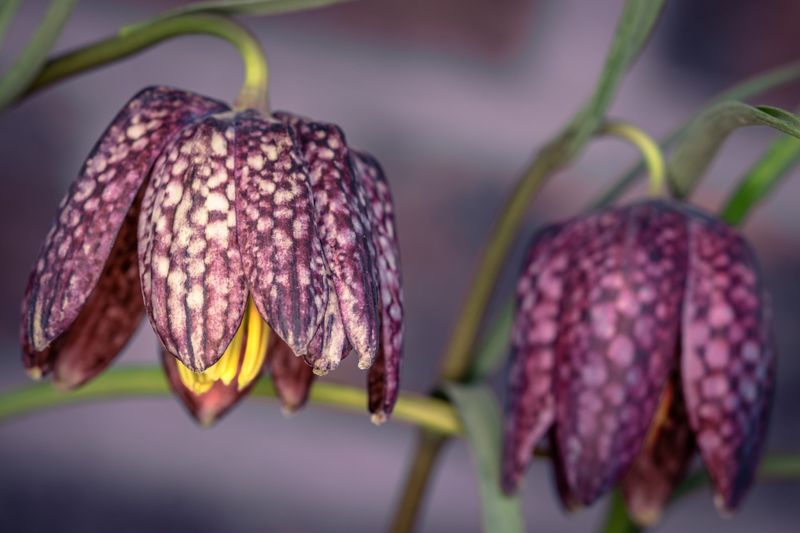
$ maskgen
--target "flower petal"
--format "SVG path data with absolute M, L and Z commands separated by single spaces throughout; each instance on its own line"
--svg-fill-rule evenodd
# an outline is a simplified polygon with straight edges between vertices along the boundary
M 276 118 L 283 120 L 294 128 L 302 143 L 313 193 L 320 238 L 339 303 L 341 320 L 348 337 L 359 356 L 359 367 L 365 369 L 371 365 L 378 348 L 380 331 L 378 278 L 375 266 L 376 251 L 372 238 L 373 231 L 363 183 L 354 173 L 349 150 L 343 132 L 335 125 L 311 121 L 284 113 L 276 113 Z
M 22 342 L 30 351 L 42 352 L 72 325 L 98 283 L 124 220 L 153 162 L 170 136 L 194 117 L 225 108 L 224 104 L 190 93 L 164 87 L 151 87 L 140 92 L 127 103 L 100 138 L 60 206 L 54 225 L 47 237 L 29 281 L 22 320 Z M 39 361 L 35 367 L 48 372 L 50 363 Z
M 392 412 L 399 390 L 399 377 L 403 351 L 403 301 L 399 246 L 394 213 L 394 205 L 389 186 L 382 169 L 376 160 L 370 154 L 353 152 L 353 162 L 356 180 L 362 184 L 368 204 L 374 245 L 377 254 L 375 263 L 380 284 L 380 309 L 381 337 L 377 363 L 371 368 L 368 378 L 369 409 L 373 414 L 373 420 L 379 422 L 385 420 Z
M 220 380 L 213 383 L 208 391 L 201 394 L 196 393 L 186 387 L 179 375 L 178 362 L 176 356 L 161 348 L 161 358 L 170 386 L 174 393 L 181 401 L 196 421 L 203 426 L 210 426 L 222 417 L 243 398 L 248 394 L 257 381 L 257 378 L 240 390 L 235 379 L 227 385 Z
M 341 320 L 338 302 L 335 291 L 329 287 L 326 311 L 321 324 L 309 346 L 309 352 L 305 358 L 307 363 L 312 366 L 314 374 L 324 375 L 335 369 L 351 350 L 352 346 L 348 340 Z
M 324 315 L 327 302 L 327 286 L 324 274 L 325 262 L 315 226 L 312 198 L 307 171 L 301 158 L 300 147 L 287 126 L 277 122 L 268 122 L 252 110 L 236 115 L 236 157 L 238 188 L 236 207 L 238 223 L 237 227 L 244 268 L 254 301 L 261 315 L 297 355 L 305 355 Z
M 766 432 L 775 378 L 775 352 L 769 323 L 767 299 L 761 284 L 756 258 L 747 243 L 738 233 L 721 222 L 696 216 L 690 223 L 690 256 L 684 312 L 682 368 L 683 387 L 689 418 L 704 462 L 715 488 L 717 506 L 724 511 L 732 511 L 737 507 L 752 482 Z
M 284 342 L 276 336 L 273 336 L 267 358 L 267 362 L 272 381 L 285 413 L 290 414 L 301 408 L 306 402 L 315 376 L 311 368 L 302 357 L 296 356 L 292 349 Z
M 136 257 L 136 228 L 138 204 L 127 215 L 97 283 L 74 322 L 43 351 L 35 352 L 25 340 L 27 336 L 23 334 L 24 365 L 32 374 L 39 375 L 52 367 L 54 371 L 56 384 L 68 388 L 74 388 L 84 383 L 106 368 L 132 336 L 141 320 L 144 310 L 139 281 Z
M 694 439 L 688 421 L 678 377 L 675 375 L 663 392 L 657 413 L 652 423 L 643 449 L 621 481 L 621 490 L 629 513 L 638 524 L 646 527 L 655 525 L 660 518 L 662 510 L 685 475 L 695 451 Z
M 233 153 L 233 123 L 222 115 L 208 117 L 186 128 L 167 146 L 155 165 L 151 182 L 145 193 L 139 228 L 139 249 L 141 278 L 145 303 L 153 327 L 167 351 L 174 354 L 191 370 L 202 371 L 216 362 L 231 342 L 242 319 L 246 303 L 247 289 L 236 237 L 235 180 Z
M 569 245 L 572 252 L 571 264 L 566 283 L 557 343 L 556 364 L 556 433 L 564 464 L 564 472 L 570 491 L 581 504 L 590 504 L 614 484 L 639 452 L 673 363 L 676 350 L 682 292 L 686 268 L 686 234 L 683 214 L 663 202 L 648 202 L 594 215 L 575 223 L 576 238 Z
M 512 337 L 512 352 L 507 391 L 502 478 L 503 489 L 508 493 L 516 492 L 532 457 L 535 445 L 552 425 L 555 411 L 555 394 L 553 388 L 555 357 L 555 345 L 565 273 L 569 264 L 569 251 L 565 249 L 564 226 L 557 225 L 545 228 L 534 237 L 516 289 L 516 306 Z

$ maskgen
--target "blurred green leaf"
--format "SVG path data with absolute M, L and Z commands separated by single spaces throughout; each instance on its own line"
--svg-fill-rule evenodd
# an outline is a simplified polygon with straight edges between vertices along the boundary
M 120 33 L 131 31 L 155 22 L 176 16 L 189 14 L 252 15 L 258 15 L 262 16 L 283 14 L 293 12 L 313 9 L 341 3 L 353 1 L 354 0 L 210 0 L 192 3 L 169 10 L 147 21 L 123 27 Z
M 26 90 L 28 86 L 38 73 L 46 60 L 48 54 L 59 35 L 77 0 L 53 0 L 41 23 L 28 43 L 9 69 L 5 72 L 0 80 L 0 109 L 5 108 Z
M 626 0 L 603 67 L 593 93 L 560 133 L 540 149 L 517 183 L 504 207 L 502 216 L 495 227 L 471 292 L 460 316 L 445 358 L 442 376 L 451 381 L 462 380 L 473 373 L 472 367 L 483 367 L 482 373 L 502 361 L 494 352 L 482 352 L 495 360 L 484 362 L 484 355 L 475 353 L 478 331 L 497 281 L 507 261 L 509 252 L 518 235 L 520 225 L 534 196 L 548 177 L 571 162 L 580 152 L 605 119 L 605 114 L 624 75 L 646 41 L 664 4 L 664 0 Z
M 485 380 L 492 376 L 504 362 L 508 353 L 513 320 L 514 304 L 511 298 L 508 303 L 504 305 L 498 316 L 486 333 L 476 352 L 475 361 L 471 368 L 468 378 L 468 382 L 477 382 Z
M 782 109 L 765 106 L 751 106 L 742 102 L 730 101 L 720 103 L 706 110 L 693 121 L 680 144 L 676 148 L 668 163 L 668 182 L 674 194 L 678 197 L 685 197 L 690 194 L 724 142 L 731 133 L 740 127 L 756 125 L 765 125 L 795 137 L 800 137 L 800 117 Z
M 464 425 L 474 464 L 478 475 L 480 492 L 483 529 L 486 533 L 524 533 L 524 527 L 519 497 L 505 496 L 500 487 L 501 435 L 501 425 L 502 415 L 493 394 L 489 388 L 485 386 L 445 383 L 443 389 L 455 406 Z
M 15 15 L 22 0 L 4 0 L 4 3 L 0 4 L 0 49 L 2 49 L 4 38 L 9 26 Z
M 727 100 L 745 100 L 782 85 L 800 80 L 800 62 L 793 62 L 759 74 L 740 83 L 718 95 L 707 104 L 706 108 Z M 644 165 L 640 162 L 627 171 L 619 180 L 588 206 L 588 210 L 606 207 L 617 199 L 642 176 Z M 690 119 L 677 129 L 673 131 L 660 142 L 662 149 L 667 149 L 683 138 L 692 122 Z
M 737 225 L 741 223 L 752 208 L 770 193 L 773 189 L 789 172 L 796 165 L 800 162 L 800 139 L 789 136 L 783 136 L 773 142 L 761 158 L 750 169 L 740 181 L 737 188 L 728 199 L 721 213 L 721 218 L 733 225 Z

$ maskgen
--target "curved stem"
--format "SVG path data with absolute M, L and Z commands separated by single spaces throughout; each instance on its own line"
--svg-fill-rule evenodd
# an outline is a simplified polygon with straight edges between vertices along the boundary
M 162 368 L 149 367 L 125 367 L 109 370 L 85 386 L 74 391 L 62 391 L 46 383 L 39 383 L 0 394 L 0 423 L 51 407 L 91 402 L 95 400 L 120 398 L 166 396 L 171 393 Z M 401 393 L 393 413 L 393 419 L 413 423 L 436 434 L 455 435 L 462 433 L 462 425 L 455 411 L 446 401 L 409 393 Z M 318 381 L 311 390 L 310 402 L 335 407 L 348 411 L 364 412 L 367 402 L 364 391 L 350 386 Z M 263 378 L 252 391 L 251 396 L 263 398 L 275 398 L 275 392 L 269 379 Z
M 613 121 L 603 124 L 598 131 L 598 135 L 611 135 L 628 141 L 639 150 L 649 172 L 650 190 L 651 195 L 658 196 L 663 195 L 665 191 L 665 183 L 666 167 L 663 155 L 657 142 L 635 125 L 620 121 Z
M 218 16 L 202 15 L 182 15 L 135 26 L 121 31 L 116 35 L 48 60 L 21 98 L 26 97 L 46 87 L 69 77 L 130 56 L 176 36 L 197 34 L 215 36 L 227 41 L 236 47 L 244 63 L 244 82 L 237 101 L 237 106 L 254 108 L 263 111 L 268 111 L 267 100 L 268 69 L 264 52 L 256 38 L 245 28 L 231 19 Z

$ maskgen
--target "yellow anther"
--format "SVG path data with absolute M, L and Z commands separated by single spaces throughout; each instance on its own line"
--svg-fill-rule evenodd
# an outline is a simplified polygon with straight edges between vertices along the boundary
M 217 362 L 202 372 L 193 372 L 179 361 L 177 362 L 180 378 L 183 384 L 194 393 L 200 395 L 209 391 L 217 381 L 221 381 L 224 385 L 230 385 L 237 377 L 237 387 L 239 391 L 247 386 L 258 376 L 265 359 L 269 331 L 269 327 L 261 318 L 252 300 L 249 299 L 244 318 L 230 344 Z
M 237 382 L 238 389 L 240 390 L 248 386 L 259 374 L 265 359 L 270 330 L 269 326 L 263 321 L 251 298 L 248 307 L 248 334 L 241 368 Z

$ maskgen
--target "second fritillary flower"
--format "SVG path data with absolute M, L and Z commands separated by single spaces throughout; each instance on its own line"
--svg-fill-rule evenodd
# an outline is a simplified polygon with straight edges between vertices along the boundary
M 516 490 L 537 443 L 548 433 L 561 498 L 568 507 L 590 504 L 620 481 L 629 509 L 641 523 L 653 522 L 684 473 L 695 449 L 699 450 L 714 487 L 717 505 L 726 512 L 737 508 L 752 481 L 766 431 L 774 381 L 775 358 L 767 302 L 754 255 L 746 241 L 728 225 L 683 204 L 661 200 L 643 202 L 582 217 L 543 230 L 533 242 L 518 285 L 503 464 L 503 483 L 506 491 Z

